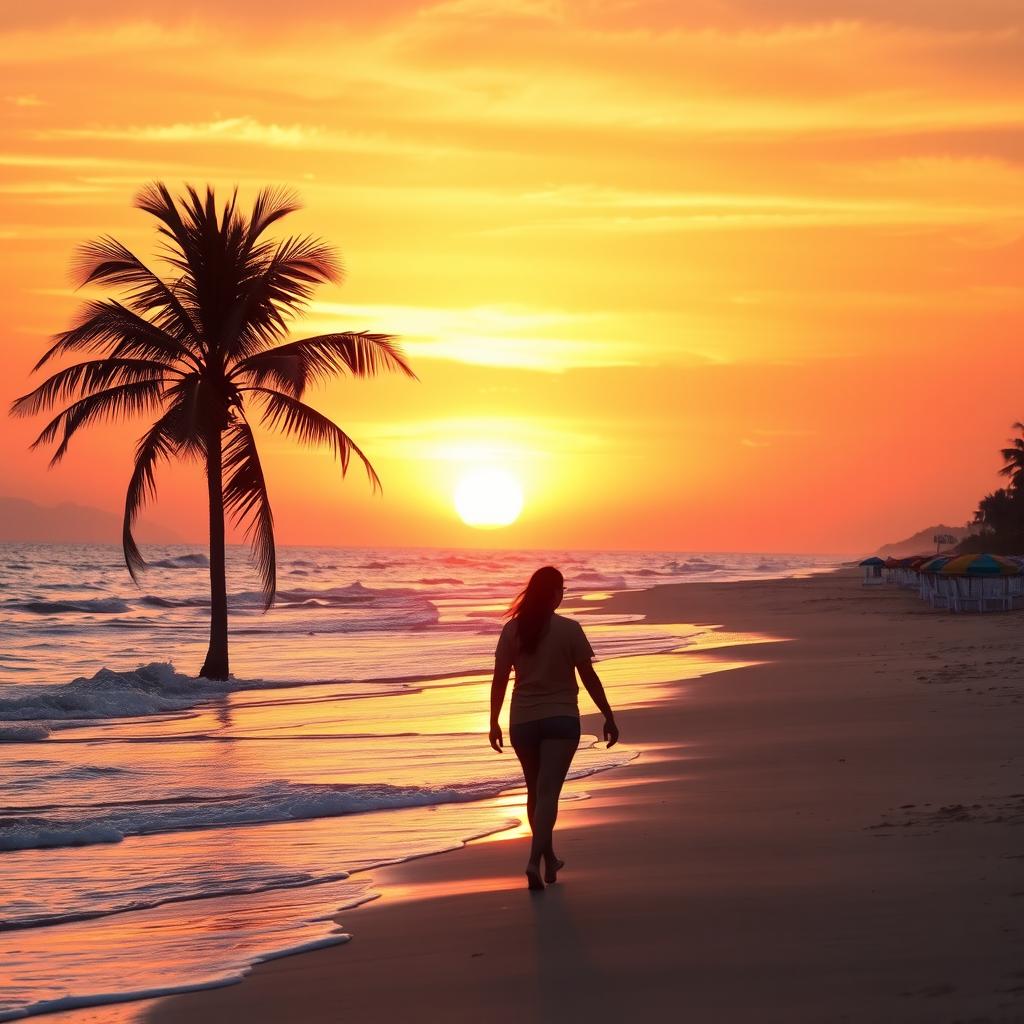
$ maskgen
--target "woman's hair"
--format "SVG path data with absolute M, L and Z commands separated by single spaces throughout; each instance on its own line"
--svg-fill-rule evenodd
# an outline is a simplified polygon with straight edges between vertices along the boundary
M 520 649 L 526 653 L 533 654 L 554 611 L 561 599 L 564 580 L 562 573 L 554 567 L 544 566 L 534 572 L 525 588 L 513 601 L 506 614 L 516 621 Z

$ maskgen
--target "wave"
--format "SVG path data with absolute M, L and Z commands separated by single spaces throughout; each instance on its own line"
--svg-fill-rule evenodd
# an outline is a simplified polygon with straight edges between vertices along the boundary
M 502 571 L 508 567 L 504 564 L 464 555 L 453 554 L 440 557 L 437 561 L 448 566 L 463 566 L 487 572 Z
M 183 710 L 238 690 L 266 688 L 273 685 L 262 681 L 215 681 L 187 676 L 176 672 L 172 664 L 155 662 L 127 671 L 115 671 L 104 667 L 91 677 L 80 677 L 67 684 L 31 688 L 24 696 L 0 698 L 0 722 L 44 722 L 138 717 Z M 41 735 L 34 737 L 26 736 L 21 738 L 46 738 Z
M 700 558 L 680 562 L 673 560 L 666 564 L 664 568 L 665 572 L 672 575 L 683 575 L 697 573 L 706 573 L 726 571 L 732 567 L 719 563 L 713 563 Z
M 77 580 L 66 582 L 38 582 L 34 584 L 40 589 L 51 590 L 100 590 L 104 589 L 101 585 Z
M 369 588 L 358 582 L 349 585 L 321 588 L 299 588 L 278 591 L 273 616 L 258 626 L 235 626 L 234 633 L 241 634 L 270 632 L 339 633 L 385 631 L 395 629 L 418 629 L 437 624 L 441 618 L 437 606 L 419 591 L 407 588 Z M 145 606 L 165 609 L 209 607 L 209 597 L 190 595 L 176 598 L 147 594 L 138 599 Z M 249 615 L 263 610 L 265 600 L 259 591 L 244 591 L 228 595 L 229 607 L 238 615 Z M 344 617 L 329 618 L 318 613 L 343 610 Z M 316 618 L 304 617 L 298 622 L 295 613 L 316 612 Z
M 600 571 L 588 570 L 583 570 L 568 577 L 567 584 L 570 590 L 594 589 L 622 590 L 627 589 L 628 585 L 626 581 L 622 576 L 606 574 Z
M 300 873 L 289 875 L 274 875 L 246 882 L 239 880 L 203 886 L 196 891 L 139 899 L 135 893 L 129 901 L 86 909 L 22 915 L 6 919 L 0 918 L 0 932 L 6 932 L 82 922 L 124 913 L 151 910 L 171 904 L 238 896 L 251 896 L 266 892 L 304 888 L 348 880 L 352 873 L 342 870 L 327 871 L 320 873 Z M 506 827 L 514 826 L 513 819 Z
M 385 784 L 305 784 L 273 782 L 195 802 L 94 806 L 90 820 L 35 816 L 0 819 L 0 850 L 18 850 L 117 842 L 128 836 L 327 818 L 377 811 L 473 801 L 489 798 L 521 783 L 521 777 L 510 775 L 481 781 L 441 786 L 396 786 Z M 633 752 L 606 753 L 602 750 L 600 759 L 574 768 L 568 777 L 577 778 L 626 764 L 636 756 Z
M 47 601 L 41 600 L 13 601 L 6 602 L 5 607 L 45 615 L 54 615 L 68 613 L 99 613 L 116 614 L 130 611 L 130 606 L 122 600 L 115 598 L 96 598 L 92 599 Z
M 0 742 L 36 742 L 48 739 L 51 730 L 45 726 L 34 724 L 17 726 L 0 726 Z
M 125 836 L 115 828 L 98 823 L 68 824 L 51 822 L 46 819 L 23 818 L 12 823 L 0 817 L 0 851 L 9 851 L 119 843 Z
M 239 967 L 229 961 L 230 966 L 224 968 L 222 975 L 203 981 L 185 981 L 122 991 L 47 999 L 18 1007 L 10 1011 L 0 1008 L 0 1022 L 21 1019 L 27 1017 L 95 1007 L 154 999 L 160 997 L 186 994 L 210 990 L 235 984 L 242 979 L 252 965 L 263 963 L 348 942 L 351 936 L 336 929 L 330 934 L 321 938 L 272 950 L 243 961 Z
M 420 613 L 408 611 L 391 616 L 375 616 L 371 618 L 309 619 L 286 624 L 277 621 L 271 626 L 260 625 L 248 626 L 238 625 L 232 628 L 232 635 L 245 636 L 274 634 L 278 636 L 292 634 L 313 635 L 339 635 L 357 633 L 389 633 L 397 631 L 418 631 L 437 624 L 440 616 L 434 607 Z M 291 606 L 293 610 L 301 611 L 315 606 Z
M 277 591 L 275 607 L 308 606 L 310 602 L 318 602 L 321 607 L 345 607 L 365 605 L 388 605 L 396 602 L 407 601 L 425 605 L 431 604 L 419 591 L 408 588 L 370 588 L 357 581 L 348 585 L 318 588 L 299 588 Z M 174 598 L 146 594 L 139 601 L 147 605 L 164 608 L 183 607 L 209 607 L 210 600 L 208 596 L 200 594 Z M 261 591 L 240 591 L 228 595 L 229 607 L 237 609 L 264 607 L 264 597 Z
M 208 568 L 210 563 L 207 557 L 200 553 L 190 553 L 166 558 L 148 563 L 151 567 L 171 569 L 190 568 Z
M 69 683 L 50 686 L 18 686 L 24 695 L 0 698 L 0 739 L 46 739 L 51 729 L 67 729 L 86 721 L 145 717 L 185 711 L 240 691 L 299 689 L 305 686 L 320 685 L 317 680 L 293 680 L 232 679 L 219 681 L 177 673 L 171 663 L 153 662 L 130 671 L 119 671 L 103 668 L 90 677 L 80 677 Z M 356 683 L 352 693 L 338 694 L 339 698 L 372 696 L 408 690 L 407 683 L 364 682 Z M 4 736 L 22 730 L 22 735 Z M 32 724 L 3 725 L 8 722 Z
M 0 849 L 4 851 L 117 842 L 132 836 L 232 826 L 263 824 L 342 816 L 380 810 L 471 801 L 497 795 L 511 783 L 504 779 L 497 782 L 473 783 L 443 787 L 390 786 L 386 784 L 345 784 L 331 785 L 271 783 L 241 793 L 199 803 L 163 804 L 110 808 L 102 815 L 87 821 L 40 817 L 0 818 Z
M 115 766 L 101 765 L 77 765 L 58 767 L 51 761 L 21 762 L 23 764 L 33 764 L 42 770 L 23 773 L 12 773 L 0 782 L 0 794 L 30 792 L 36 789 L 43 789 L 57 782 L 68 781 L 72 782 L 98 780 L 134 774 L 131 770 Z M 10 812 L 29 809 L 48 810 L 48 806 L 38 807 L 32 808 L 7 807 Z M 31 726 L 19 727 L 29 729 L 39 727 Z

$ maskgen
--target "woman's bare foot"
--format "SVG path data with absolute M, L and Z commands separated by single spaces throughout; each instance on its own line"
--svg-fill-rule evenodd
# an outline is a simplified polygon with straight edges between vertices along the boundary
M 528 888 L 532 891 L 542 891 L 545 887 L 540 874 L 539 865 L 528 864 L 525 871 L 528 882 Z
M 564 861 L 552 855 L 553 856 L 545 856 L 545 866 L 544 881 L 549 884 L 557 882 L 557 873 L 565 866 Z

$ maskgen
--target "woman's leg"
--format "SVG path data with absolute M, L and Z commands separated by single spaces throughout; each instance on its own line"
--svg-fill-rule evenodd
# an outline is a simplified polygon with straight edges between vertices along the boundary
M 530 743 L 513 747 L 522 769 L 527 790 L 527 810 L 528 818 L 532 831 L 534 818 L 536 800 L 537 780 L 540 763 L 540 743 Z
M 574 739 L 544 739 L 539 746 L 539 767 L 537 776 L 535 804 L 532 821 L 533 837 L 528 870 L 539 871 L 541 857 L 550 852 L 553 860 L 553 830 L 557 816 L 559 795 L 580 740 Z

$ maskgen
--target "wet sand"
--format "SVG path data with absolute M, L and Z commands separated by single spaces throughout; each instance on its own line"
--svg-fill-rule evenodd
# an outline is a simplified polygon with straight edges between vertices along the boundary
M 930 610 L 905 590 L 859 587 L 856 575 L 848 571 L 801 580 L 679 585 L 613 597 L 608 607 L 665 622 L 694 622 L 787 639 L 694 656 L 748 664 L 669 687 L 672 696 L 620 714 L 623 738 L 643 751 L 636 763 L 577 784 L 592 798 L 563 804 L 557 847 L 569 864 L 559 883 L 540 894 L 528 894 L 521 872 L 528 850 L 522 832 L 373 873 L 382 899 L 339 916 L 351 943 L 262 965 L 240 985 L 162 1000 L 147 1008 L 144 1019 L 161 1024 L 225 1021 L 576 1021 L 588 1018 L 701 1022 L 1024 1021 L 1024 658 L 1022 613 L 956 616 Z

